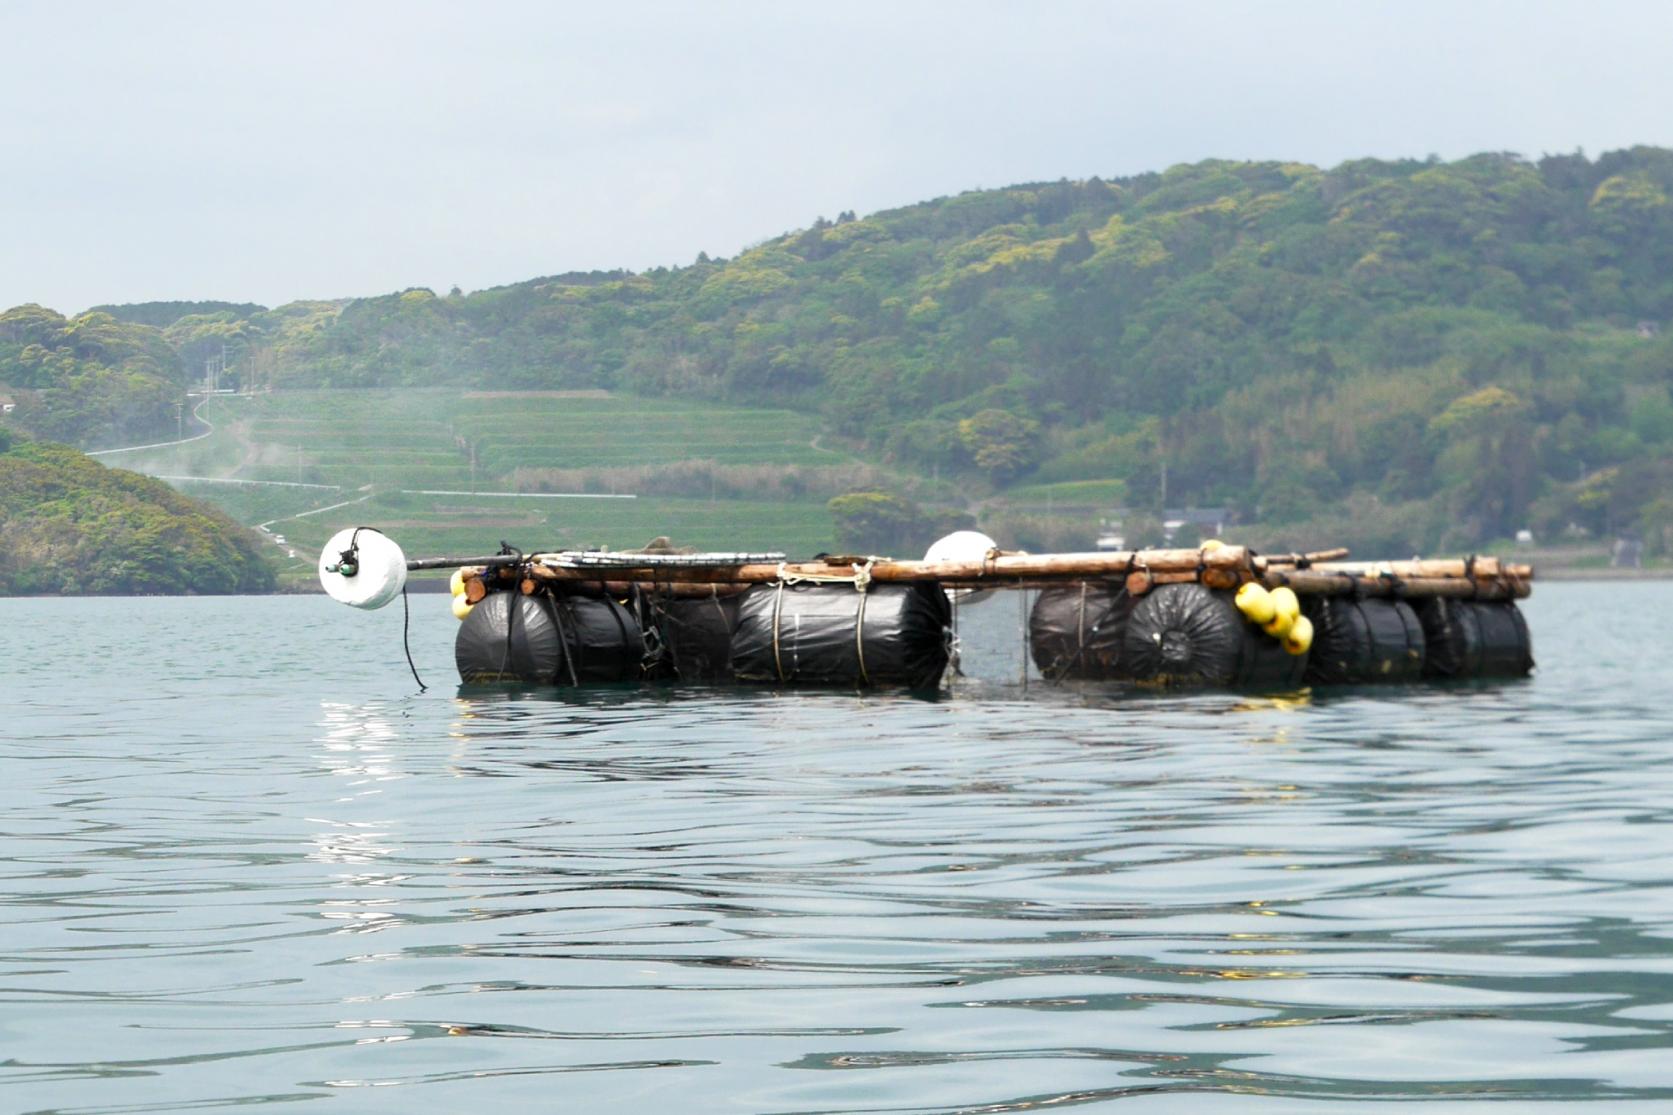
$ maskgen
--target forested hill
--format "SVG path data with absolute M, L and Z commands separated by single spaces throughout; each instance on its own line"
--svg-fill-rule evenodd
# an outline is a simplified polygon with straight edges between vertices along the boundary
M 1325 515 L 1391 547 L 1468 545 L 1530 526 L 1548 535 L 1572 523 L 1600 534 L 1636 526 L 1656 535 L 1673 522 L 1673 503 L 1660 495 L 1673 471 L 1673 150 L 1639 148 L 1598 157 L 1485 154 L 1453 162 L 1360 160 L 1335 167 L 1210 161 L 1126 179 L 1063 181 L 976 192 L 790 232 L 728 259 L 650 271 L 560 275 L 467 295 L 419 290 L 343 303 L 301 303 L 257 313 L 203 306 L 156 333 L 180 355 L 179 375 L 201 374 L 205 354 L 227 346 L 229 366 L 266 384 L 349 387 L 471 383 L 501 387 L 599 387 L 809 409 L 903 467 L 967 474 L 975 486 L 1121 477 L 1132 505 L 1187 504 L 1231 504 L 1248 522 L 1285 523 Z M 0 317 L 0 384 L 31 368 L 8 317 Z M 105 317 L 106 329 L 148 329 Z
M 0 429 L 0 594 L 136 594 L 241 593 L 273 591 L 275 578 L 255 535 L 215 510 L 183 496 L 161 481 L 105 466 L 66 446 L 20 439 Z

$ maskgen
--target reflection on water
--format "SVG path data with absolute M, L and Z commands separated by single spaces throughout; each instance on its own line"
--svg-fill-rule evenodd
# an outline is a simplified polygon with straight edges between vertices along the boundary
M 7 1111 L 184 1111 L 248 1103 L 354 1109 L 999 1112 L 1120 1100 L 1124 1109 L 1334 1111 L 1394 1100 L 1442 1111 L 1480 1102 L 1609 1101 L 1656 1111 L 1673 1100 L 1673 761 L 1668 669 L 1653 652 L 1673 611 L 1673 590 L 1549 585 L 1529 606 L 1543 671 L 1526 683 L 1268 694 L 1130 694 L 1099 686 L 1021 686 L 1014 597 L 960 616 L 968 677 L 939 699 L 737 690 L 412 691 L 394 617 L 343 616 L 316 600 L 127 602 L 99 637 L 150 647 L 93 692 L 41 684 L 72 669 L 78 602 L 0 601 L 22 682 L 6 737 L 0 865 L 0 1096 Z M 425 673 L 441 671 L 452 620 L 418 615 L 413 643 Z M 247 631 L 285 632 L 276 665 L 249 662 Z M 184 607 L 194 624 L 159 622 Z

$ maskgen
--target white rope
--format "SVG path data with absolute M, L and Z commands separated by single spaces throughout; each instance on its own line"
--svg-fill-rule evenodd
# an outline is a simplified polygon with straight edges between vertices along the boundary
M 862 588 L 858 594 L 858 604 L 856 618 L 856 626 L 855 645 L 857 661 L 862 684 L 869 686 L 870 682 L 866 667 L 864 649 L 864 628 L 867 596 Z
M 791 575 L 785 562 L 779 562 L 777 569 L 777 582 L 781 585 L 795 585 L 801 583 L 822 583 L 851 584 L 858 592 L 865 593 L 872 582 L 872 566 L 876 559 L 868 557 L 864 563 L 851 563 L 852 575 L 803 573 Z
M 856 653 L 862 682 L 869 685 L 863 650 L 863 630 L 865 611 L 865 595 L 872 581 L 871 571 L 875 558 L 869 556 L 864 563 L 851 563 L 852 575 L 805 573 L 791 576 L 784 560 L 777 564 L 776 592 L 772 617 L 773 650 L 776 670 L 780 681 L 787 681 L 782 664 L 780 635 L 784 594 L 786 587 L 802 583 L 819 584 L 851 584 L 861 596 L 858 604 L 856 628 Z

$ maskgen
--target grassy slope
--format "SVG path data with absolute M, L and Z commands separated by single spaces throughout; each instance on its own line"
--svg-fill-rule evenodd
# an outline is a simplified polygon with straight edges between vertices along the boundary
M 257 487 L 177 481 L 177 486 L 251 525 L 268 522 L 296 553 L 288 571 L 306 574 L 325 539 L 342 527 L 364 523 L 384 527 L 413 555 L 493 551 L 502 539 L 525 549 L 638 545 L 660 533 L 704 549 L 780 549 L 799 556 L 833 546 L 832 521 L 821 496 L 802 500 L 673 498 L 641 495 L 631 500 L 410 494 L 412 489 L 472 490 L 471 449 L 477 453 L 476 491 L 508 491 L 515 467 L 604 469 L 698 461 L 736 466 L 843 465 L 852 458 L 817 446 L 817 420 L 791 412 L 628 397 L 569 397 L 548 393 L 475 393 L 438 389 L 394 392 L 322 390 L 210 400 L 201 411 L 216 432 L 186 445 L 106 457 L 108 464 L 161 475 L 248 479 L 326 485 L 322 488 Z M 348 506 L 309 514 L 349 500 Z

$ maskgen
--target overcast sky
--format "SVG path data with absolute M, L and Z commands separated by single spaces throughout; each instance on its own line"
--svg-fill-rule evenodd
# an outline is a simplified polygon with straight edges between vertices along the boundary
M 970 189 L 1029 181 L 1125 175 L 1211 157 L 1335 162 L 1362 155 L 1455 157 L 1483 150 L 1596 153 L 1636 144 L 1673 145 L 1673 5 L 1660 0 L 1182 3 L 1026 0 L 607 3 L 79 3 L 0 0 L 0 308 L 32 300 L 70 313 L 101 302 L 210 298 L 262 302 L 375 294 L 414 286 L 479 288 L 570 270 L 685 264 L 702 251 L 718 256 L 844 210 L 873 211 Z

